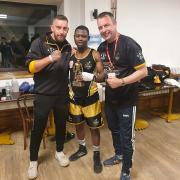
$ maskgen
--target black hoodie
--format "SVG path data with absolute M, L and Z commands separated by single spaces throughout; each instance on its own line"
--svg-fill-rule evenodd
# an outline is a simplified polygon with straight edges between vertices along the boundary
M 66 99 L 68 98 L 68 76 L 69 64 L 69 60 L 71 53 L 71 47 L 67 40 L 58 43 L 51 38 L 51 35 L 46 35 L 46 36 L 38 38 L 34 40 L 28 53 L 26 57 L 27 60 L 26 63 L 29 67 L 30 62 L 33 61 L 37 61 L 50 55 L 53 51 L 58 50 L 62 50 L 61 53 L 62 53 L 61 60 L 56 62 L 54 62 L 48 65 L 40 71 L 36 73 L 34 73 L 35 91 L 36 94 L 40 94 L 52 96 L 59 96 L 59 95 Z

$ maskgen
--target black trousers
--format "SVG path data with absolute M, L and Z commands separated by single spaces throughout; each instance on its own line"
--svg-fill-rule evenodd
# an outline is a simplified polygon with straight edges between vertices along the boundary
M 110 129 L 112 135 L 114 150 L 115 148 L 115 154 L 118 155 L 123 155 L 122 168 L 122 172 L 129 173 L 129 170 L 132 166 L 132 159 L 134 147 L 134 127 L 136 112 L 136 106 L 120 107 L 118 105 L 114 105 L 106 103 L 105 104 L 105 111 L 107 119 L 109 129 Z
M 55 128 L 56 136 L 55 134 L 56 142 L 56 151 L 58 152 L 63 151 L 66 132 L 66 122 L 68 118 L 69 109 L 68 102 L 62 102 L 62 97 L 58 96 L 53 96 L 37 95 L 35 96 L 34 105 L 34 122 L 31 133 L 30 150 L 30 161 L 37 161 L 38 159 L 38 154 L 40 145 L 45 128 L 47 124 L 49 114 L 52 109 L 54 116 Z

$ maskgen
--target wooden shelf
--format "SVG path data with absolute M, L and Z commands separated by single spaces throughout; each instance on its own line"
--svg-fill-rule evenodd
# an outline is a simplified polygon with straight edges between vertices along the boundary
M 24 78 L 31 78 L 32 76 L 32 74 L 31 74 L 26 71 L 18 71 L 14 72 L 0 72 L 0 80 L 11 79 L 12 79 L 11 75 L 9 74 L 11 74 L 17 78 L 17 79 Z
M 180 78 L 180 74 L 175 74 L 171 73 L 170 77 L 173 78 Z

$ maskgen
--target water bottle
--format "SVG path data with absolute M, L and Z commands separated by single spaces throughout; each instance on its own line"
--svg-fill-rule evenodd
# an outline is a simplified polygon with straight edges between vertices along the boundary
M 11 83 L 12 87 L 12 92 L 15 93 L 19 92 L 19 84 L 17 80 L 18 79 L 12 79 Z
M 7 81 L 6 84 L 5 89 L 6 87 L 6 100 L 11 100 L 11 93 L 12 91 L 11 86 L 9 81 Z

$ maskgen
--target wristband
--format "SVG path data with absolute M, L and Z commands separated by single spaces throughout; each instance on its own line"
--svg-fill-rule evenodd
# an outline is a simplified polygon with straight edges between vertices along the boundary
M 121 78 L 122 82 L 121 86 L 125 86 L 126 84 L 123 78 L 122 79 Z
M 51 62 L 54 62 L 52 56 L 50 55 L 48 56 Z

